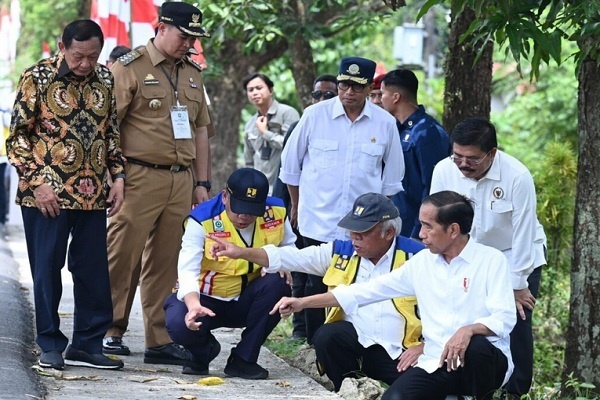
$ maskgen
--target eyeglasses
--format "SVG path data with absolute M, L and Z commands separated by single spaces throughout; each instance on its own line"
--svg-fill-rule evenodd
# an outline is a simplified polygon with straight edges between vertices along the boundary
M 337 93 L 336 93 L 332 91 L 324 91 L 316 90 L 318 91 L 313 91 L 311 94 L 313 99 L 318 100 L 319 100 L 323 97 L 325 99 L 330 99 L 337 96 Z
M 340 81 L 342 82 L 338 82 L 338 88 L 345 91 L 349 90 L 351 88 L 353 92 L 358 93 L 362 92 L 365 89 L 366 85 L 364 85 L 356 83 L 350 83 L 346 81 Z
M 463 163 L 463 162 L 470 166 L 475 166 L 480 164 L 486 158 L 490 155 L 491 151 L 486 153 L 483 157 L 477 160 L 472 158 L 466 157 L 459 157 L 454 154 L 450 156 L 450 158 L 455 164 L 459 165 Z

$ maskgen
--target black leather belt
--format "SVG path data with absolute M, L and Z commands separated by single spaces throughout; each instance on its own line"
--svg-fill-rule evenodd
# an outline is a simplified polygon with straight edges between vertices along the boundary
M 134 158 L 128 157 L 126 157 L 127 161 L 141 166 L 152 168 L 156 169 L 169 170 L 173 172 L 177 172 L 186 171 L 189 167 L 190 166 L 176 165 L 178 164 L 172 165 L 164 165 L 154 164 L 139 160 Z

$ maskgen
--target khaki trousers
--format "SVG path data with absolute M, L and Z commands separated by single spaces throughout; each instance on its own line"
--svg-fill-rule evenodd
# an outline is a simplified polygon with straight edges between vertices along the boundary
M 165 313 L 162 306 L 177 280 L 177 263 L 183 232 L 183 221 L 190 212 L 193 187 L 192 170 L 175 172 L 150 168 L 129 163 L 126 168 L 125 199 L 122 208 L 111 220 L 108 227 L 108 257 L 113 309 L 113 323 L 106 336 L 122 336 L 127 329 L 133 300 L 139 282 L 144 324 L 146 348 L 160 346 L 171 342 L 165 328 Z

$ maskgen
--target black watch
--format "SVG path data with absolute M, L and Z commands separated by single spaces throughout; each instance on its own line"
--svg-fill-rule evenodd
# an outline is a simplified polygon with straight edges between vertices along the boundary
M 211 190 L 211 182 L 209 181 L 197 181 L 196 183 L 196 187 L 197 187 L 201 186 L 206 188 L 207 192 Z

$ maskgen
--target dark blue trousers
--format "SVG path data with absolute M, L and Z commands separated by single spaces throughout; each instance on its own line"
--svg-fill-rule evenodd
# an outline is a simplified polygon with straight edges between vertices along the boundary
M 183 346 L 190 351 L 195 362 L 206 363 L 209 355 L 211 330 L 222 327 L 237 328 L 245 328 L 241 335 L 241 339 L 235 349 L 236 355 L 249 362 L 257 362 L 261 346 L 280 320 L 279 312 L 269 316 L 269 313 L 278 300 L 285 296 L 290 296 L 290 289 L 285 280 L 276 273 L 257 278 L 248 284 L 237 300 L 229 301 L 224 301 L 201 295 L 199 300 L 203 306 L 209 308 L 217 315 L 213 317 L 207 316 L 196 319 L 202 323 L 198 331 L 191 331 L 185 324 L 184 317 L 188 311 L 186 305 L 173 294 L 167 297 L 164 306 L 166 314 L 166 328 L 170 337 L 174 342 Z
M 382 400 L 444 400 L 447 395 L 467 395 L 474 396 L 479 400 L 491 400 L 496 390 L 500 388 L 504 379 L 508 366 L 507 358 L 499 349 L 494 346 L 482 335 L 474 335 L 471 340 L 465 354 L 465 366 L 449 373 L 445 364 L 440 368 L 430 374 L 422 368 L 416 367 L 410 368 L 404 372 L 400 376 L 387 390 L 382 397 Z
M 532 327 L 532 310 L 525 309 L 526 320 L 522 319 L 517 311 L 517 322 L 510 335 L 511 343 L 511 353 L 514 364 L 514 371 L 505 387 L 507 392 L 515 395 L 520 398 L 523 395 L 528 394 L 532 383 L 533 376 L 534 346 Z M 528 278 L 529 289 L 533 296 L 537 298 L 541 279 L 542 267 L 540 266 L 533 271 Z
M 61 271 L 68 253 L 68 267 L 73 277 L 74 313 L 74 324 L 72 338 L 72 347 L 93 354 L 102 353 L 102 338 L 112 322 L 112 306 L 108 270 L 106 235 L 106 211 L 60 210 L 60 215 L 55 218 L 45 218 L 37 208 L 21 207 L 29 260 L 33 279 L 35 312 L 37 333 L 36 340 L 42 351 L 64 351 L 68 343 L 68 339 L 60 330 L 60 323 L 58 309 L 62 293 Z

